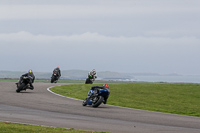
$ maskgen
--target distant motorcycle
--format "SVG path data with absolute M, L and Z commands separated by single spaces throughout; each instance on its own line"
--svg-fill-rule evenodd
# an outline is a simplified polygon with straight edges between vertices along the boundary
M 30 89 L 31 89 L 29 82 L 32 80 L 32 77 L 30 76 L 27 77 L 26 75 L 25 78 L 24 76 L 20 83 L 16 83 L 17 87 L 16 93 L 17 92 L 18 93 L 23 90 Z
M 51 79 L 51 83 L 57 83 L 59 76 L 58 77 L 58 72 L 54 71 L 56 72 L 53 72 Z
M 94 80 L 93 78 L 88 77 L 85 82 L 85 84 L 93 84 Z
M 90 105 L 93 107 L 98 107 L 101 103 L 102 105 L 102 103 L 106 97 L 108 97 L 110 93 L 110 92 L 109 88 L 108 90 L 101 89 L 97 89 L 93 90 L 91 89 L 88 93 L 88 97 L 84 100 L 82 104 L 83 106 Z
M 85 82 L 85 84 L 93 84 L 93 82 L 94 82 L 96 77 L 95 77 L 92 75 L 88 75 L 88 77 Z

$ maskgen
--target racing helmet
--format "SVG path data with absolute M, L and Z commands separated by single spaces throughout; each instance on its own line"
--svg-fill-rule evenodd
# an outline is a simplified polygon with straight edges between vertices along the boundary
M 93 68 L 92 72 L 95 76 L 96 73 L 96 70 L 94 69 Z
M 107 88 L 109 88 L 109 85 L 107 84 L 102 85 Z
M 27 72 L 29 73 L 33 73 L 33 71 L 31 69 Z

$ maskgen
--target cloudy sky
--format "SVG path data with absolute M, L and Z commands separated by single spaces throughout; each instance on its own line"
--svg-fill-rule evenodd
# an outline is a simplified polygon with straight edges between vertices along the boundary
M 0 0 L 0 62 L 1 60 L 0 70 L 26 71 L 30 68 L 38 72 L 44 72 L 52 71 L 56 66 L 60 66 L 61 70 L 79 69 L 90 70 L 94 68 L 98 71 L 105 71 L 128 72 L 134 73 L 137 72 L 144 72 L 166 74 L 170 73 L 187 74 L 200 74 L 200 0 L 170 0 L 166 1 L 156 0 L 78 0 L 26 0 Z

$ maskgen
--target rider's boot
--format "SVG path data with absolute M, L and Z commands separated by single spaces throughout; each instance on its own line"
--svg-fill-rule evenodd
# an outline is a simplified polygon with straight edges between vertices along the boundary
M 107 99 L 104 99 L 103 102 L 105 105 L 107 103 Z
M 34 88 L 35 87 L 31 84 L 33 83 L 30 83 L 30 89 L 33 90 Z

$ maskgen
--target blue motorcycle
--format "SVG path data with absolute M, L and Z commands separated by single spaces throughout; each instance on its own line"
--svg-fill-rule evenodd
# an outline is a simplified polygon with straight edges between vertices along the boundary
M 93 90 L 91 89 L 88 93 L 88 97 L 84 100 L 82 104 L 83 106 L 90 105 L 93 107 L 98 107 L 101 103 L 106 101 L 110 93 L 110 89 L 107 88 L 106 90 L 104 89 L 97 89 Z

